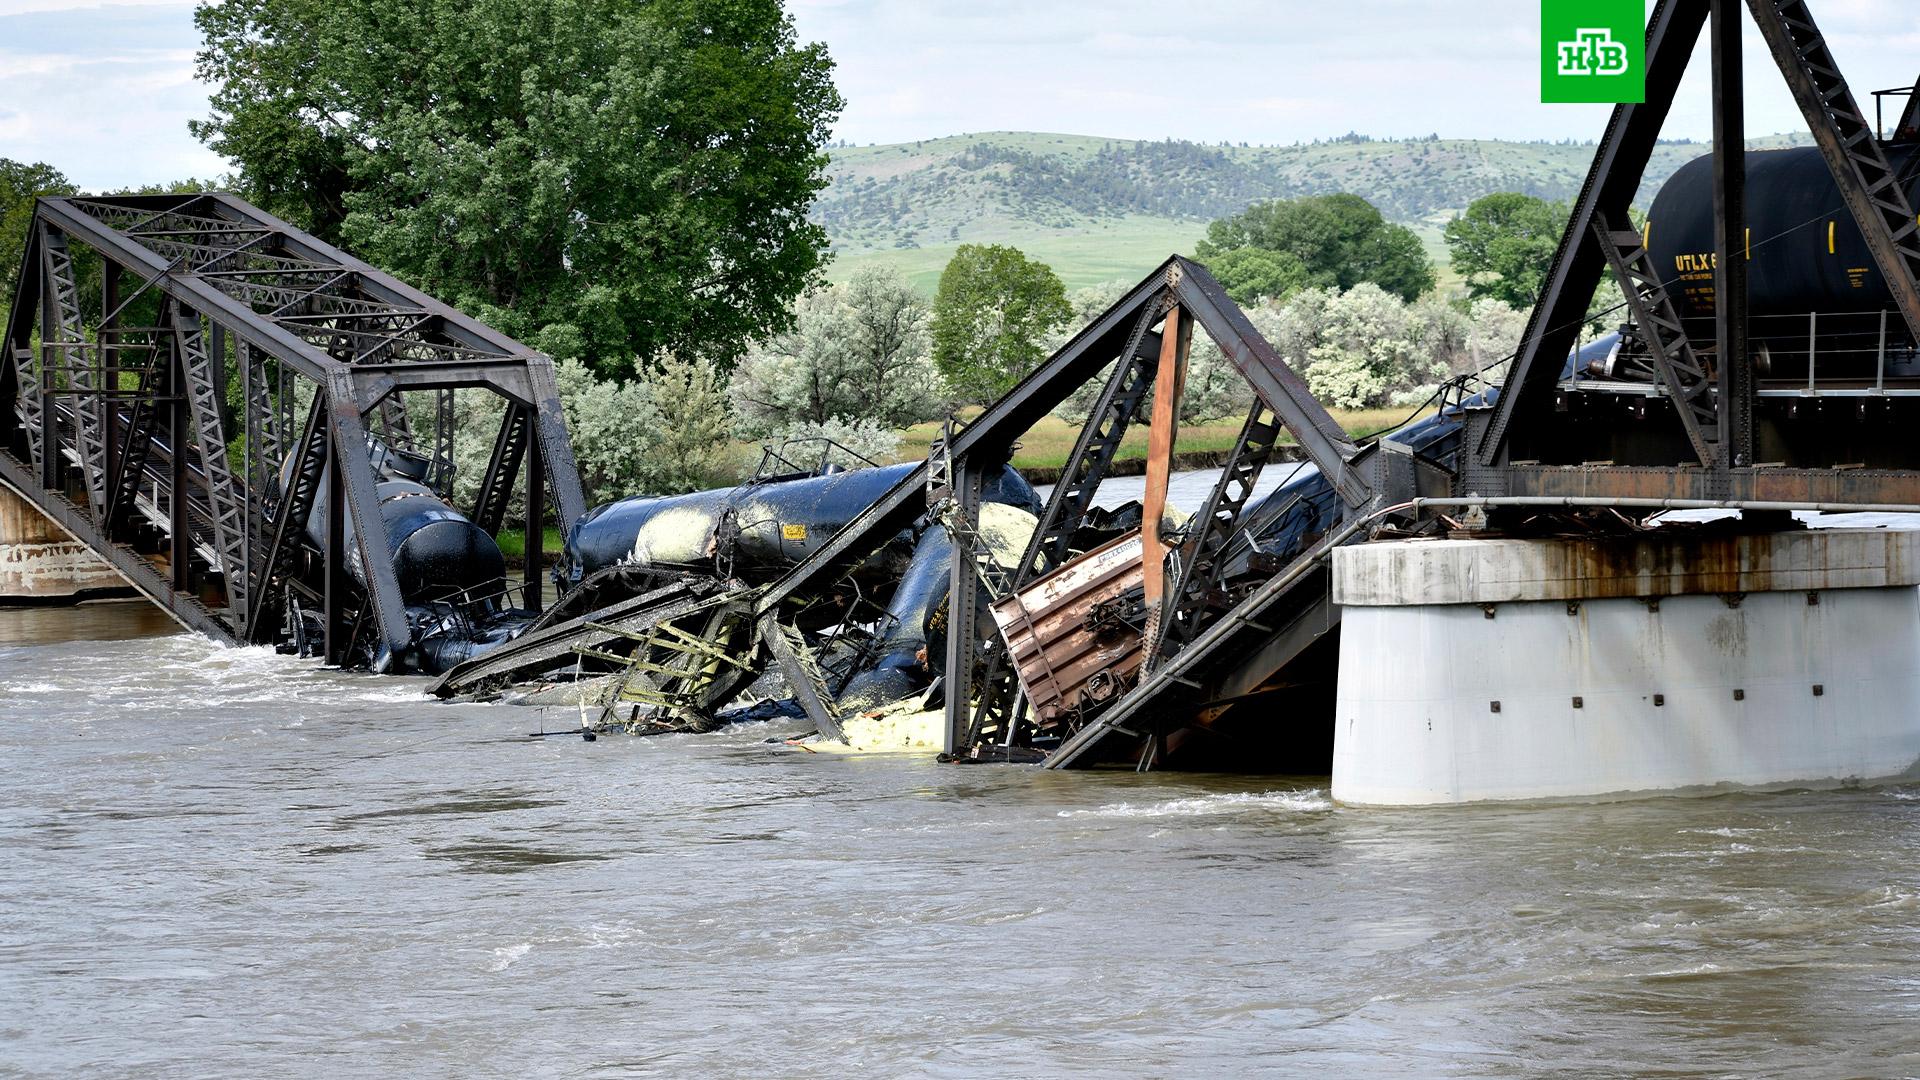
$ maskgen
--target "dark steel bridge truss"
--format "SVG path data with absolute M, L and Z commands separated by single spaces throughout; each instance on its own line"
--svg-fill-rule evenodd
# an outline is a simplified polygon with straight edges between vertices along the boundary
M 376 497 L 370 437 L 429 458 L 429 483 L 444 494 L 452 489 L 455 389 L 484 388 L 499 397 L 502 417 L 472 518 L 490 532 L 497 531 L 522 472 L 527 496 L 528 566 L 540 566 L 540 523 L 551 504 L 564 524 L 584 511 L 584 503 L 549 359 L 230 195 L 195 194 L 41 199 L 30 226 L 0 370 L 0 479 L 105 559 L 138 590 L 189 628 L 231 643 L 277 643 L 288 631 L 288 605 L 322 613 L 325 656 L 337 663 L 356 646 L 373 657 L 404 647 L 410 633 Z M 431 430 L 413 430 L 406 395 L 431 395 Z M 538 572 L 529 574 L 527 607 L 540 605 Z
M 1804 0 L 1660 0 L 1647 23 L 1645 101 L 1614 107 L 1496 407 L 1469 411 L 1471 445 L 1461 490 L 1490 497 L 1645 498 L 1895 505 L 1920 505 L 1920 473 L 1908 425 L 1882 424 L 1883 438 L 1849 439 L 1851 461 L 1835 459 L 1815 435 L 1799 436 L 1756 417 L 1757 375 L 1749 345 L 1741 25 L 1749 17 L 1758 28 L 1831 171 L 1846 211 L 1856 220 L 1908 332 L 1920 340 L 1920 223 L 1870 121 L 1846 82 Z M 1712 340 L 1689 343 L 1658 273 L 1647 258 L 1642 235 L 1628 225 L 1628 209 L 1701 33 L 1708 34 L 1711 60 L 1715 210 L 1714 294 L 1717 298 Z M 1569 399 L 1583 395 L 1562 385 L 1562 363 L 1579 336 L 1587 306 L 1606 268 L 1612 268 L 1659 381 L 1660 416 L 1672 418 L 1671 431 L 1625 433 L 1625 425 L 1599 424 L 1598 437 L 1581 443 L 1567 439 Z M 1862 417 L 1908 406 L 1877 383 L 1851 406 Z M 1910 132 L 1916 115 L 1911 99 L 1900 129 Z M 1809 409 L 1817 409 L 1819 389 L 1809 377 Z

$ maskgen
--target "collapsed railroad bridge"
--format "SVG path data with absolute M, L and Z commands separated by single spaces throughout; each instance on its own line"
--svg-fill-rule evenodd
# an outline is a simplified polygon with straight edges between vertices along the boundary
M 1429 413 L 1377 439 L 1349 438 L 1201 265 L 1174 256 L 971 422 L 950 422 L 923 462 L 839 472 L 777 455 L 739 488 L 585 510 L 546 359 L 225 195 L 42 200 L 10 321 L 0 477 L 188 626 L 236 642 L 312 638 L 331 661 L 437 672 L 440 695 L 563 701 L 589 710 L 589 730 L 688 731 L 786 708 L 832 739 L 874 717 L 929 714 L 944 759 L 1334 773 L 1335 796 L 1361 802 L 1445 801 L 1887 777 L 1920 762 L 1916 532 L 1802 529 L 1792 514 L 1920 512 L 1920 464 L 1909 432 L 1920 415 L 1920 114 L 1911 88 L 1877 93 L 1902 105 L 1892 131 L 1866 117 L 1800 0 L 1661 0 L 1648 20 L 1646 100 L 1615 107 L 1519 347 L 1504 369 L 1460 376 L 1438 389 Z M 1194 333 L 1208 334 L 1246 381 L 1254 402 L 1199 512 L 1184 521 L 1166 507 L 1185 363 Z M 1632 229 L 1627 208 L 1701 34 L 1711 51 L 1715 149 L 1662 190 L 1645 231 Z M 496 448 L 471 514 L 448 506 L 447 425 L 416 433 L 402 396 L 485 386 L 503 403 Z M 533 523 L 551 506 L 568 532 L 556 603 L 543 605 L 538 580 L 509 602 L 490 537 L 522 469 Z M 1744 18 L 1757 25 L 1806 118 L 1813 148 L 1745 151 L 1739 34 Z M 1043 500 L 1007 469 L 1020 434 L 1092 380 L 1103 388 L 1059 479 Z M 1145 496 L 1117 512 L 1094 500 L 1134 424 L 1149 431 Z M 1617 329 L 1588 342 L 1582 327 L 1604 269 L 1621 285 Z M 74 243 L 100 253 L 100 316 L 84 317 Z M 1722 511 L 1735 519 L 1691 530 L 1654 521 L 1671 510 Z M 1305 459 L 1280 485 L 1269 483 L 1284 441 Z M 219 407 L 230 378 L 242 381 L 240 417 Z M 242 465 L 222 452 L 237 429 Z

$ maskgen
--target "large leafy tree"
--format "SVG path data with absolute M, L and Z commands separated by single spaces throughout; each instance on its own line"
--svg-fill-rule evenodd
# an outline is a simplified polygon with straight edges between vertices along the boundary
M 964 399 L 981 403 L 997 398 L 1041 363 L 1051 334 L 1074 314 L 1061 281 L 1050 267 L 1009 246 L 960 244 L 940 277 L 932 310 L 933 361 L 956 393 Z
M 1463 214 L 1449 222 L 1443 231 L 1454 270 L 1465 279 L 1472 297 L 1496 299 L 1518 308 L 1530 308 L 1536 300 L 1565 226 L 1568 207 L 1521 193 L 1503 192 L 1490 194 L 1473 201 Z
M 1434 287 L 1433 271 L 1417 236 L 1406 227 L 1388 222 L 1375 207 L 1359 196 L 1341 193 L 1255 203 L 1239 214 L 1211 222 L 1205 239 L 1196 244 L 1195 253 L 1239 303 L 1283 297 L 1301 288 L 1349 288 L 1368 281 L 1408 301 Z
M 815 281 L 827 246 L 824 231 L 806 220 L 807 206 L 826 183 L 821 147 L 842 104 L 824 46 L 800 44 L 778 0 L 217 0 L 195 12 L 204 40 L 198 74 L 217 86 L 209 119 L 193 124 L 194 134 L 238 165 L 241 190 L 255 202 L 558 354 L 584 357 L 603 373 L 631 372 L 630 360 L 671 350 L 683 358 L 728 362 L 750 341 L 787 325 L 789 303 Z
M 58 170 L 44 163 L 26 163 L 0 157 L 0 319 L 12 301 L 15 283 L 37 197 L 47 195 L 72 195 L 76 189 Z

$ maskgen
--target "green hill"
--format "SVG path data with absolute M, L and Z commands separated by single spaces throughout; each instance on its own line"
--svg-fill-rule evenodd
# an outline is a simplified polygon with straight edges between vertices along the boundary
M 887 145 L 831 148 L 830 186 L 816 203 L 811 216 L 828 230 L 836 257 L 828 275 L 837 279 L 876 261 L 898 267 L 928 293 L 955 246 L 967 242 L 1011 244 L 1052 265 L 1071 287 L 1142 275 L 1172 252 L 1189 252 L 1208 222 L 1261 199 L 1345 191 L 1365 196 L 1391 218 L 1416 228 L 1443 269 L 1442 226 L 1476 197 L 1496 191 L 1519 191 L 1554 200 L 1573 198 L 1584 178 L 1595 144 L 1428 138 L 1385 141 L 1356 135 L 1310 144 L 1267 146 L 1135 141 L 1047 133 L 993 132 Z M 1682 140 L 1657 146 L 1638 200 L 1643 207 L 1661 182 L 1683 163 L 1709 151 L 1706 144 Z M 1753 145 L 1781 145 L 1806 140 L 1773 135 Z

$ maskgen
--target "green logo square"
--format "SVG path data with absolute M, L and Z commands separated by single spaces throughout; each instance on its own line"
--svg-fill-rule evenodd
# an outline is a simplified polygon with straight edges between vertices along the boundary
M 1644 0 L 1541 0 L 1541 101 L 1548 103 L 1640 103 L 1645 97 Z

